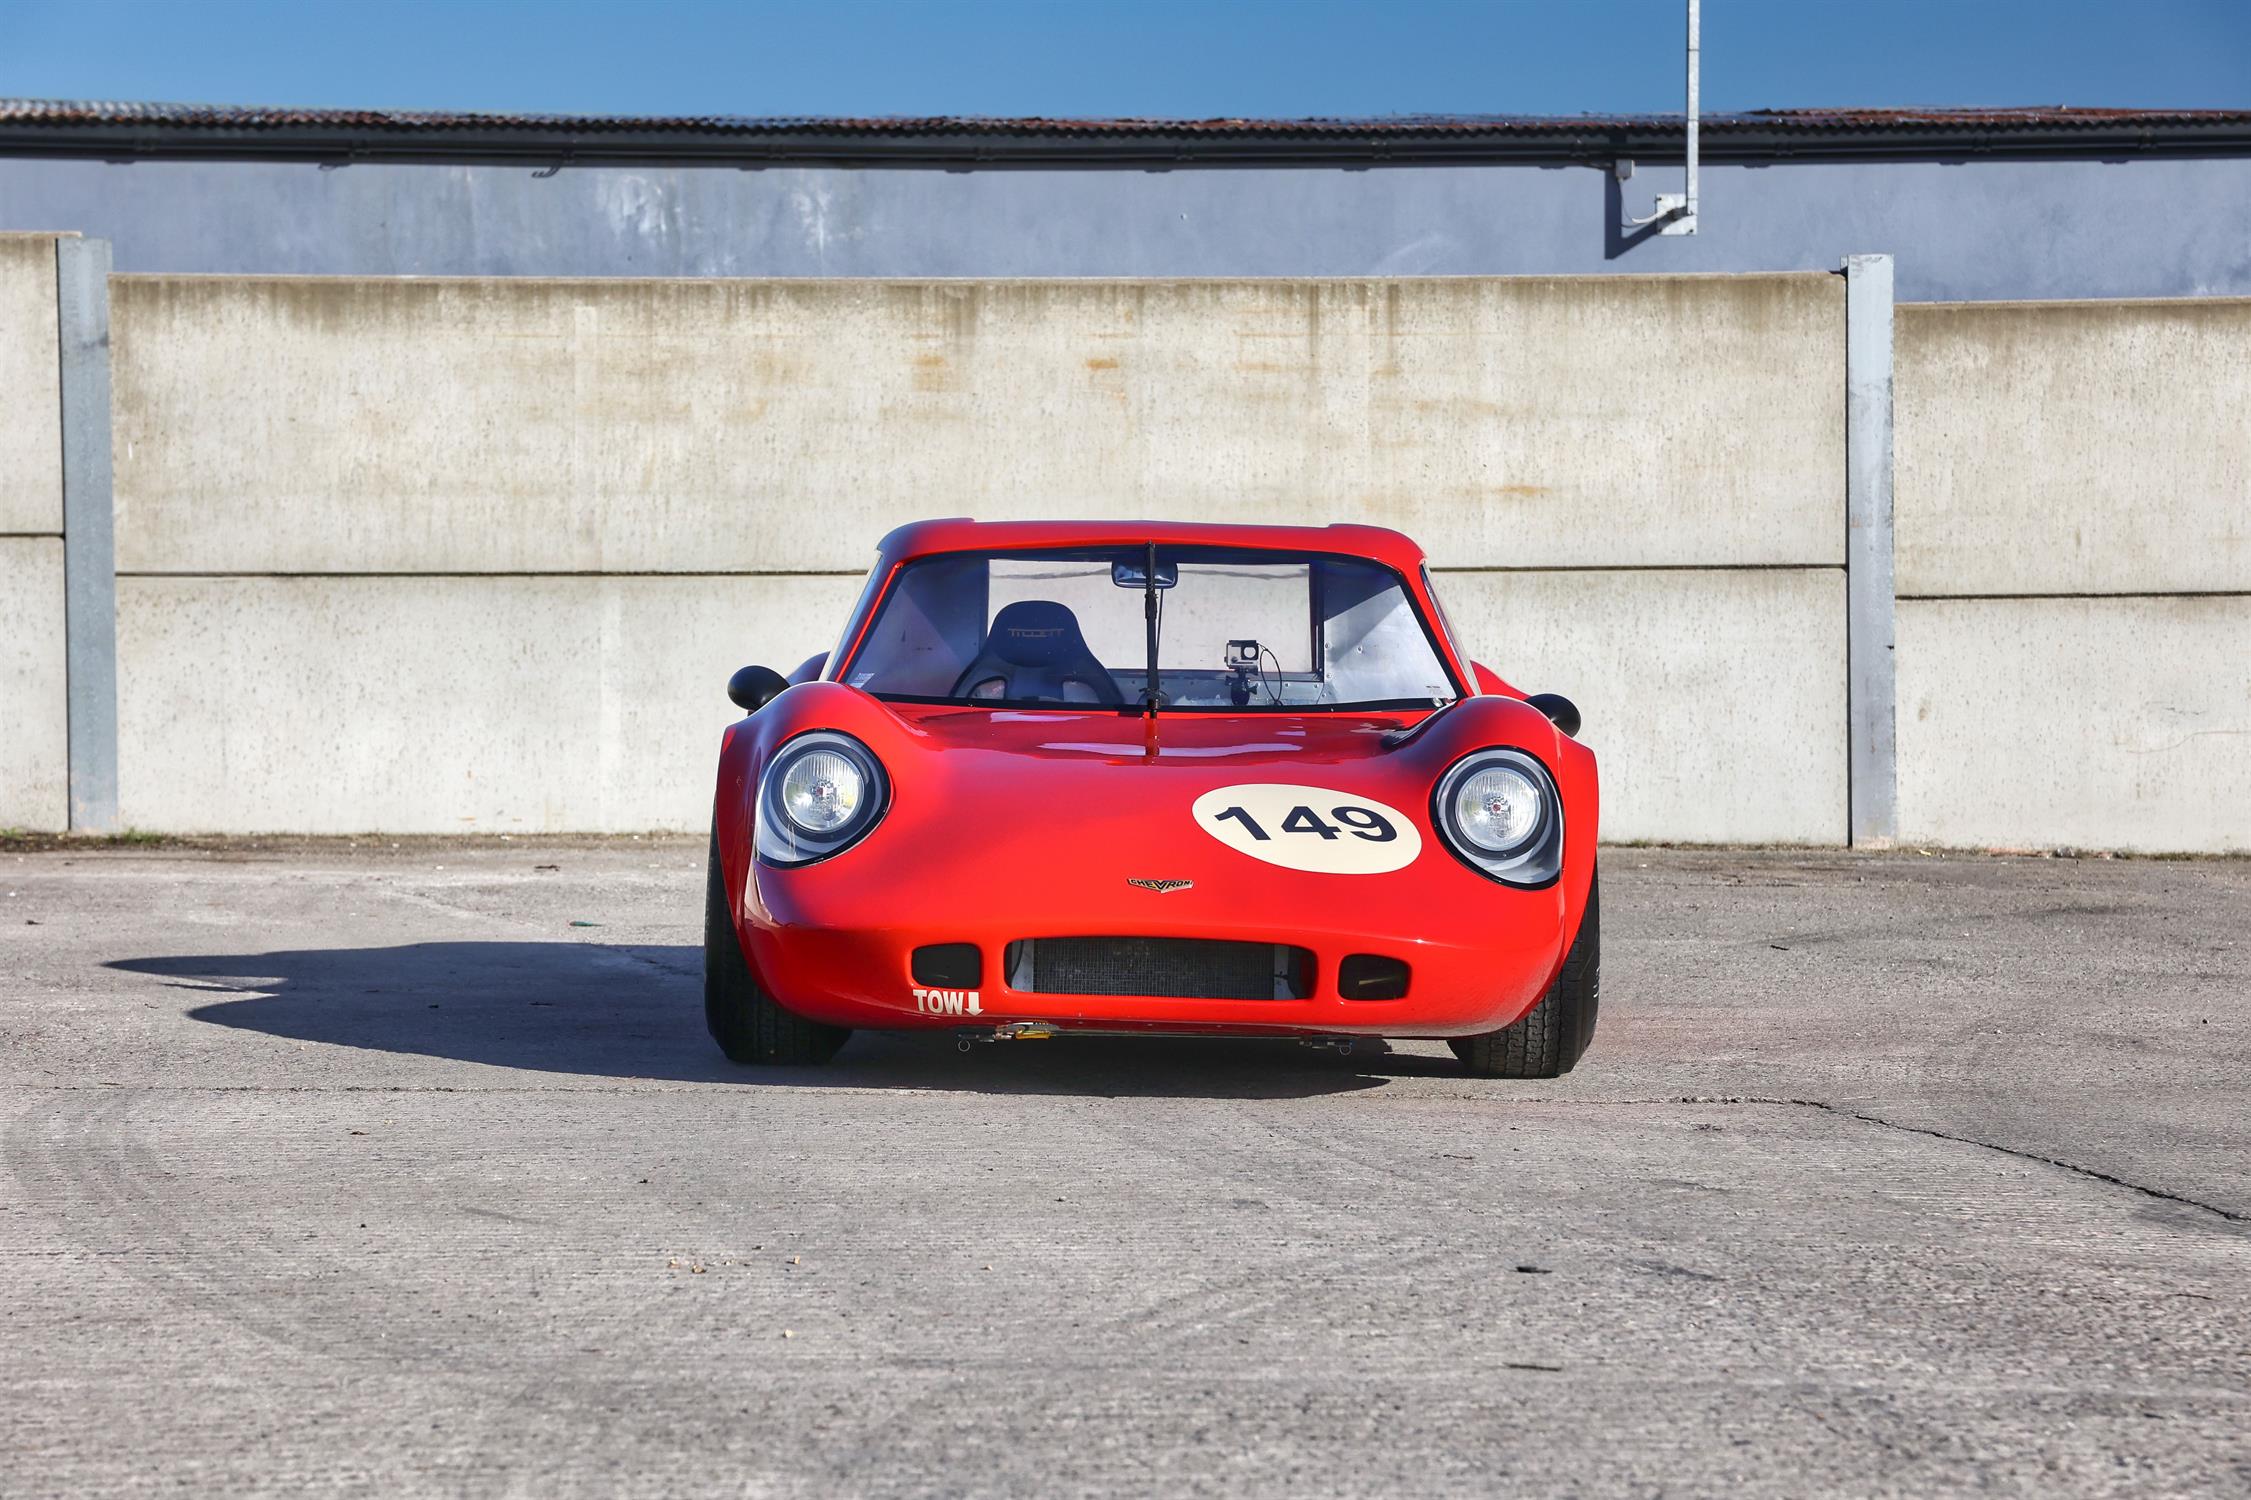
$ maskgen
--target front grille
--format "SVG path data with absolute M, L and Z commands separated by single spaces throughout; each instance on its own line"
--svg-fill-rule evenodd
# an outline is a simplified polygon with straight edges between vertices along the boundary
M 1019 940 L 1006 949 L 1007 983 L 1017 992 L 1086 995 L 1130 995 L 1175 998 L 1242 1000 L 1304 999 L 1311 991 L 1314 958 L 1309 950 L 1285 945 L 1213 940 L 1139 937 L 1062 937 Z

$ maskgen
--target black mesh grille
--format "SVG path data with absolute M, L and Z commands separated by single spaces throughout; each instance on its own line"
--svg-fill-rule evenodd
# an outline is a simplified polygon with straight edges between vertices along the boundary
M 1179 998 L 1258 1000 L 1302 998 L 1311 991 L 1312 955 L 1308 950 L 1282 945 L 1226 941 L 1136 937 L 1067 937 L 1024 940 L 1009 945 L 1007 955 L 1008 985 L 1019 992 L 1089 995 L 1134 995 Z

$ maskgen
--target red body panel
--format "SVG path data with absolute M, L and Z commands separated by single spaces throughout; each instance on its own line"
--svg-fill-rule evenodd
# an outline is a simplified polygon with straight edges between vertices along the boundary
M 1491 1031 L 1520 1017 L 1551 983 L 1579 926 L 1594 868 L 1598 797 L 1594 756 L 1519 698 L 1482 693 L 1433 712 L 1159 715 L 1156 719 L 1087 709 L 992 709 L 883 703 L 835 680 L 897 564 L 922 552 L 1152 541 L 1320 550 L 1374 558 L 1397 569 L 1430 619 L 1418 551 L 1402 536 L 1365 527 L 1259 528 L 1104 523 L 986 525 L 930 522 L 893 533 L 823 681 L 801 682 L 725 732 L 714 816 L 727 893 L 745 951 L 760 979 L 784 1006 L 817 1020 L 857 1027 L 948 1027 L 1032 1020 L 1093 1028 L 1459 1036 Z M 1012 940 L 1073 936 L 1216 938 L 1299 945 L 1316 955 L 1312 994 L 1296 1001 L 1017 994 L 1005 985 L 1003 951 Z M 1197 796 L 1221 787 L 1274 782 L 1375 800 L 1413 823 L 1422 848 L 1405 867 L 1377 875 L 1280 868 L 1229 846 L 1190 815 Z M 1544 762 L 1556 780 L 1564 816 L 1563 873 L 1546 889 L 1518 889 L 1488 878 L 1452 855 L 1432 824 L 1431 793 L 1442 772 L 1464 753 L 1512 745 Z M 812 728 L 858 737 L 887 769 L 891 805 L 862 842 L 822 862 L 786 870 L 753 859 L 752 818 L 757 776 L 779 744 Z M 931 1014 L 917 1000 L 909 963 L 916 946 L 974 942 L 984 956 L 977 1014 Z M 1405 999 L 1348 1001 L 1336 993 L 1337 964 L 1354 952 L 1405 959 L 1413 974 Z M 1451 667 L 1463 684 L 1498 680 L 1467 663 L 1439 633 Z M 1194 883 L 1163 895 L 1127 884 L 1135 878 Z

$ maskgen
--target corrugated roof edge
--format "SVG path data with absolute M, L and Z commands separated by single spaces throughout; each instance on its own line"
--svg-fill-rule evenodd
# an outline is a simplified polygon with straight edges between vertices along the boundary
M 1378 165 L 1453 161 L 1604 162 L 1624 155 L 1663 161 L 1681 154 L 1684 131 L 1680 116 L 1403 115 L 1370 119 L 1073 119 L 961 117 L 855 118 L 696 116 L 644 117 L 372 110 L 0 99 L 0 154 L 346 160 L 662 161 L 749 165 L 784 162 L 965 167 L 1108 165 L 1149 167 L 1280 163 Z M 2130 110 L 2045 107 L 1762 111 L 1703 116 L 1702 154 L 1712 161 L 1809 159 L 2251 154 L 2251 110 Z

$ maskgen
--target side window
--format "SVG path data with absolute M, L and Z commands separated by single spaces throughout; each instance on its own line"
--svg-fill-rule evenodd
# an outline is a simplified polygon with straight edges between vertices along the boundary
M 825 678 L 840 665 L 844 654 L 851 644 L 856 630 L 862 628 L 863 617 L 873 609 L 886 575 L 880 552 L 878 561 L 865 578 L 862 589 L 846 619 L 842 633 L 825 660 L 821 675 Z
M 1471 653 L 1467 643 L 1453 623 L 1427 563 L 1422 566 L 1421 576 L 1424 589 L 1436 612 L 1438 625 L 1456 657 L 1462 664 L 1465 671 L 1474 675 Z
M 1327 683 L 1327 702 L 1348 702 L 1411 698 L 1449 701 L 1455 694 L 1403 579 L 1389 569 L 1356 560 L 1330 559 L 1322 564 L 1320 596 L 1323 619 L 1323 675 Z
M 867 632 L 848 676 L 849 685 L 873 692 L 937 697 L 951 691 L 958 675 L 974 657 L 985 635 L 986 559 L 975 555 L 926 557 L 902 568 Z

